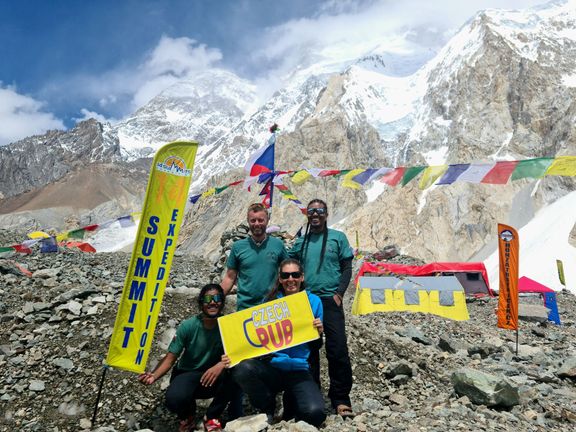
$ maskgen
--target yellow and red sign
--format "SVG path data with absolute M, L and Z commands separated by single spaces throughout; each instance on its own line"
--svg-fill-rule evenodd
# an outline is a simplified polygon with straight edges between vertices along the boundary
M 156 153 L 151 170 L 141 218 L 133 251 L 125 282 L 106 361 L 107 365 L 125 370 L 142 373 L 145 369 L 163 297 L 164 291 L 168 278 L 187 199 L 196 152 L 199 144 L 192 142 L 173 142 L 164 146 Z
M 313 340 L 319 337 L 318 331 L 312 325 L 314 318 L 306 292 L 302 292 L 291 295 L 231 314 L 217 318 L 225 352 L 228 356 L 233 366 L 246 359 L 257 357 L 268 354 Z
M 502 224 L 498 224 L 499 265 L 499 298 L 497 315 L 498 319 L 497 326 L 501 328 L 516 330 L 518 329 L 518 289 L 519 245 L 519 239 L 517 231 L 512 227 Z

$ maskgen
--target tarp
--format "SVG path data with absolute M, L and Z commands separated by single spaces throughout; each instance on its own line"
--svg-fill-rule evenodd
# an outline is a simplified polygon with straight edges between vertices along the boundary
M 480 295 L 487 294 L 491 296 L 494 295 L 490 287 L 486 268 L 482 262 L 436 262 L 430 263 L 420 266 L 413 266 L 380 262 L 364 262 L 359 271 L 356 281 L 366 273 L 384 274 L 388 273 L 396 275 L 431 276 L 441 273 L 480 273 L 485 284 L 487 292 L 472 288 L 465 283 L 456 276 L 462 284 L 467 295 Z
M 466 300 L 463 287 L 455 276 L 418 276 L 406 277 L 384 276 L 378 277 L 362 276 L 357 279 L 356 291 L 352 311 L 353 315 L 359 315 L 380 312 L 406 311 L 428 313 L 455 320 L 468 320 L 469 316 L 466 305 Z
M 557 304 L 555 291 L 536 281 L 525 276 L 523 276 L 519 279 L 518 286 L 519 293 L 540 293 L 543 297 L 545 307 L 549 309 L 548 319 L 553 322 L 559 325 L 561 324 Z

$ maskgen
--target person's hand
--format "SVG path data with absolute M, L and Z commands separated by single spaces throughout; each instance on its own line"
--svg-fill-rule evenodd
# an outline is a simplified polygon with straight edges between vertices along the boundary
M 337 306 L 341 306 L 342 304 L 342 297 L 340 295 L 336 294 L 334 294 L 333 298 Z
M 231 362 L 229 357 L 225 354 L 223 354 L 221 358 L 221 362 L 223 363 L 225 368 L 230 368 Z
M 318 318 L 315 318 L 313 322 L 313 327 L 318 330 L 319 335 L 321 335 L 323 331 L 323 325 L 322 321 Z
M 154 383 L 157 379 L 151 372 L 146 372 L 142 374 L 141 373 L 138 377 L 138 380 L 142 383 L 146 385 L 150 385 Z
M 200 379 L 200 383 L 205 387 L 211 387 L 216 381 L 226 366 L 221 362 L 220 362 L 206 371 Z

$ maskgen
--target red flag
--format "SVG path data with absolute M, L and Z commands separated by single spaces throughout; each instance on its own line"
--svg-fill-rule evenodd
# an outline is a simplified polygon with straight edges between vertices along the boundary
M 498 317 L 498 327 L 506 329 L 518 330 L 518 272 L 519 250 L 519 240 L 517 231 L 512 227 L 502 224 L 498 224 L 499 264 L 499 298 L 497 315 Z
M 27 254 L 32 254 L 32 250 L 30 248 L 25 246 L 21 244 L 11 246 L 15 249 L 16 252 Z
M 382 182 L 387 184 L 391 186 L 396 186 L 402 179 L 404 175 L 405 169 L 404 167 L 399 167 L 392 170 L 390 171 L 384 175 L 380 178 L 380 182 Z
M 512 173 L 515 169 L 519 161 L 500 161 L 485 175 L 481 182 L 481 183 L 496 184 L 506 184 L 508 181 Z

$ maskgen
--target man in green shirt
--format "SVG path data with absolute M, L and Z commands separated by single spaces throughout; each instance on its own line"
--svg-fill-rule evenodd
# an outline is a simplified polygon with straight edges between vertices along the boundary
M 269 220 L 268 211 L 263 204 L 257 203 L 249 206 L 247 214 L 247 220 L 250 232 L 250 236 L 244 239 L 239 240 L 234 243 L 227 261 L 227 271 L 221 283 L 224 293 L 228 294 L 235 283 L 237 284 L 237 311 L 261 304 L 263 300 L 276 281 L 279 264 L 288 257 L 287 253 L 281 240 L 267 235 L 266 230 Z
M 343 417 L 354 417 L 349 394 L 352 386 L 352 370 L 347 345 L 344 312 L 342 302 L 351 278 L 353 253 L 345 234 L 339 231 L 328 228 L 327 223 L 328 210 L 325 202 L 319 199 L 313 199 L 307 206 L 308 223 L 305 235 L 297 239 L 289 253 L 290 257 L 297 259 L 302 263 L 306 277 L 306 290 L 320 297 L 323 305 L 324 315 L 323 319 L 330 384 L 328 395 L 336 412 Z M 317 383 L 320 384 L 320 365 L 319 352 L 322 340 L 311 342 L 309 359 L 312 373 Z
M 169 386 L 166 392 L 166 405 L 168 409 L 177 414 L 180 420 L 180 432 L 186 432 L 195 430 L 196 399 L 204 399 L 213 398 L 204 418 L 204 427 L 208 432 L 222 431 L 220 418 L 228 403 L 239 391 L 222 362 L 223 348 L 217 322 L 224 306 L 224 292 L 218 284 L 208 284 L 202 288 L 199 297 L 199 305 L 202 313 L 183 321 L 178 328 L 166 354 L 152 372 L 145 372 L 138 377 L 139 381 L 147 385 L 153 384 L 168 372 L 178 362 L 172 373 Z M 231 419 L 237 417 L 236 413 L 229 413 Z

